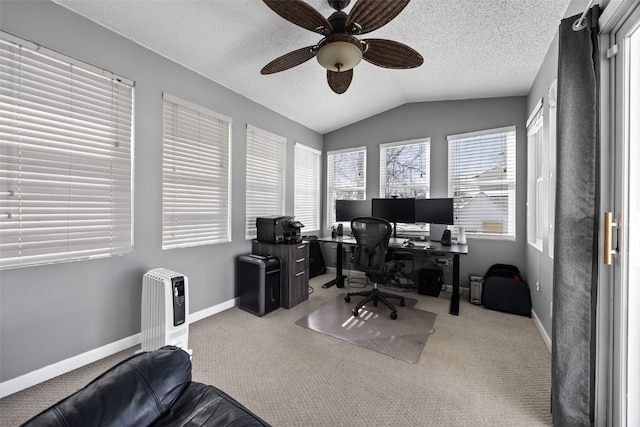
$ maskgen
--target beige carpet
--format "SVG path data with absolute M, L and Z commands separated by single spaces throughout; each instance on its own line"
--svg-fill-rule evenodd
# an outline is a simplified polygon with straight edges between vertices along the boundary
M 414 309 L 417 301 L 410 298 L 405 298 L 405 307 L 397 305 L 398 313 L 397 319 L 393 320 L 389 317 L 390 310 L 384 304 L 380 304 L 376 307 L 369 303 L 361 309 L 358 317 L 353 317 L 352 310 L 357 301 L 365 297 L 352 297 L 352 303 L 345 302 L 345 292 L 322 304 L 318 309 L 296 321 L 298 325 L 345 341 L 413 364 L 418 361 L 433 327 L 436 317 L 435 313 Z
M 312 279 L 313 291 L 308 300 L 290 309 L 279 309 L 263 317 L 257 317 L 236 307 L 190 325 L 189 342 L 193 352 L 193 379 L 220 387 L 274 426 L 550 426 L 550 355 L 532 320 L 528 318 L 488 310 L 468 303 L 468 294 L 461 297 L 460 316 L 450 316 L 448 294 L 443 293 L 437 298 L 410 293 L 406 295 L 417 300 L 416 308 L 437 314 L 436 332 L 430 336 L 418 363 L 411 364 L 298 326 L 295 321 L 314 311 L 323 303 L 348 290 L 321 287 L 331 276 L 325 275 Z M 0 400 L 0 426 L 14 426 L 84 385 L 107 368 L 135 352 L 135 347 L 93 364 Z

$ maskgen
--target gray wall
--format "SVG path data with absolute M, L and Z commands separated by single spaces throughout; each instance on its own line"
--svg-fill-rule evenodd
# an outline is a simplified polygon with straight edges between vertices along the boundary
M 325 151 L 350 147 L 367 146 L 366 190 L 368 198 L 379 197 L 379 144 L 425 137 L 430 137 L 431 157 L 431 197 L 447 197 L 448 170 L 447 135 L 515 125 L 517 137 L 516 166 L 517 170 L 516 241 L 479 239 L 468 236 L 469 255 L 461 257 L 461 286 L 468 286 L 468 274 L 484 274 L 489 266 L 497 262 L 517 265 L 526 277 L 525 247 L 526 243 L 525 211 L 526 193 L 526 97 L 509 97 L 452 101 L 429 102 L 406 104 L 325 135 L 324 140 Z M 326 258 L 333 260 L 334 256 L 325 249 Z M 434 233 L 439 240 L 439 235 L 434 229 Z
M 552 315 L 553 275 L 553 260 L 550 256 L 549 247 L 549 229 L 543 231 L 543 245 L 542 252 L 526 243 L 526 268 L 529 273 L 528 278 L 531 291 L 533 308 L 547 334 L 551 336 Z M 532 113 L 539 100 L 543 98 L 543 137 L 545 141 L 549 141 L 550 134 L 549 125 L 549 109 L 548 92 L 550 86 L 557 76 L 559 45 L 558 34 L 556 33 L 527 97 L 527 117 Z M 588 2 L 584 0 L 572 0 L 565 13 L 565 17 L 576 15 L 584 11 Z M 536 282 L 540 285 L 537 291 Z
M 551 306 L 553 285 L 553 260 L 550 256 L 549 247 L 549 229 L 545 228 L 543 232 L 543 244 L 542 251 L 526 243 L 526 262 L 529 273 L 528 279 L 530 287 L 533 308 L 547 334 L 551 337 L 551 318 L 552 310 Z M 533 112 L 539 100 L 543 98 L 543 140 L 548 142 L 550 137 L 549 124 L 549 109 L 548 92 L 550 86 L 557 76 L 558 38 L 556 34 L 540 70 L 527 98 L 527 117 Z M 548 159 L 548 151 L 542 154 Z
M 140 333 L 141 277 L 150 268 L 163 267 L 188 275 L 190 282 L 190 312 L 195 313 L 235 298 L 235 256 L 251 251 L 250 242 L 244 240 L 245 192 L 245 125 L 249 123 L 288 138 L 286 215 L 293 213 L 293 142 L 297 141 L 322 150 L 322 136 L 109 31 L 51 2 L 45 1 L 2 1 L 0 5 L 0 26 L 2 30 L 119 74 L 135 81 L 134 253 L 126 256 L 0 271 L 0 381 L 4 381 Z M 165 251 L 161 251 L 162 91 L 170 93 L 233 118 L 232 139 L 232 243 Z

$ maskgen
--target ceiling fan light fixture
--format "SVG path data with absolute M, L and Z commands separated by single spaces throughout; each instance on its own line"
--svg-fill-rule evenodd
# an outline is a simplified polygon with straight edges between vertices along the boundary
M 352 69 L 360 63 L 362 59 L 362 52 L 361 48 L 352 42 L 348 41 L 334 41 L 321 46 L 317 53 L 317 60 L 325 69 L 337 72 L 342 71 L 347 71 Z

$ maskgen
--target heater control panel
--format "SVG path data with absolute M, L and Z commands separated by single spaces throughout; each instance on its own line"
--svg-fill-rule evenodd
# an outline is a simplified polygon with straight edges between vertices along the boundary
M 178 326 L 184 323 L 186 318 L 185 314 L 185 306 L 186 308 L 185 299 L 185 281 L 183 276 L 178 277 L 174 277 L 171 279 L 172 283 L 173 301 L 173 321 L 174 326 Z

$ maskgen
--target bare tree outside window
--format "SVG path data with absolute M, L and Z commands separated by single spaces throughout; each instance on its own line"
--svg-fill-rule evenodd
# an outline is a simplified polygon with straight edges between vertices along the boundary
M 430 197 L 430 175 L 429 171 L 430 155 L 430 142 L 429 138 L 391 143 L 380 144 L 380 197 L 385 198 L 397 197 L 402 198 L 417 198 L 422 199 Z M 423 235 L 429 231 L 429 224 L 404 224 L 397 229 L 404 235 L 418 234 Z
M 366 151 L 363 147 L 354 150 L 331 152 L 327 152 L 327 226 L 330 227 L 335 223 L 335 200 L 364 200 L 366 197 L 366 175 L 365 171 L 366 159 Z
M 426 154 L 426 144 L 416 144 L 387 148 L 385 157 L 386 167 L 386 181 L 384 197 L 389 198 L 395 196 L 401 198 L 427 198 L 428 194 Z

